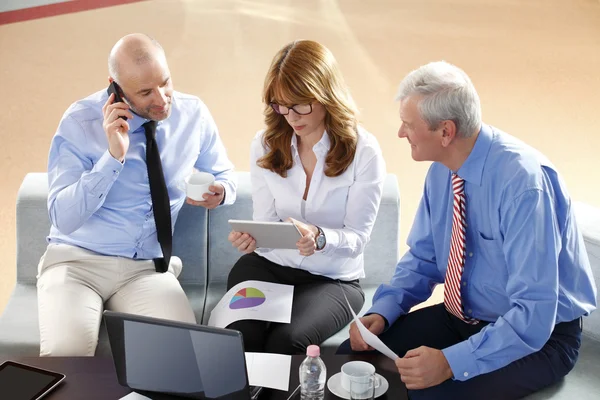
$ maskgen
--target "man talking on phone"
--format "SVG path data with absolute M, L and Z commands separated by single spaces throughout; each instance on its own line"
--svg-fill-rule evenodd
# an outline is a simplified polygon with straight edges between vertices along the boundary
M 202 201 L 186 200 L 191 204 L 210 209 L 235 202 L 236 186 L 233 168 L 218 133 L 215 122 L 205 104 L 196 97 L 174 91 L 165 52 L 157 41 L 143 34 L 130 34 L 119 40 L 110 51 L 108 65 L 110 86 L 71 105 L 62 118 L 51 144 L 48 168 L 49 189 L 48 206 L 52 226 L 47 240 L 49 244 L 40 261 L 37 281 L 41 356 L 91 356 L 95 354 L 103 308 L 154 317 L 196 323 L 194 313 L 177 278 L 182 269 L 181 260 L 172 255 L 172 232 L 179 212 L 186 198 L 184 180 L 195 169 L 214 174 L 215 181 Z

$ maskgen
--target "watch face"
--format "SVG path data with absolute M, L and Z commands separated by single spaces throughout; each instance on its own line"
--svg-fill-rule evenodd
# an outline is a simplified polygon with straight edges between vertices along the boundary
M 317 239 L 317 246 L 319 249 L 323 248 L 325 244 L 325 240 L 324 236 L 318 236 Z

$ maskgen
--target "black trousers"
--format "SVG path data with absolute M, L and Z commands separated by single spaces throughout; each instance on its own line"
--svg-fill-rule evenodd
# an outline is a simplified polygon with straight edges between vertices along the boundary
M 549 339 L 542 349 L 495 371 L 477 376 L 466 381 L 448 380 L 437 386 L 422 390 L 409 390 L 409 397 L 414 400 L 455 399 L 495 399 L 504 400 L 520 398 L 537 391 L 558 381 L 572 369 L 578 357 L 581 340 L 581 318 L 572 321 L 557 324 Z M 422 346 L 435 348 L 440 350 L 465 340 L 482 330 L 488 323 L 482 322 L 476 325 L 468 325 L 447 311 L 442 303 L 412 312 L 399 318 L 390 328 L 379 336 L 382 341 L 401 357 L 409 350 Z M 353 354 L 348 339 L 338 349 L 338 354 Z
M 236 263 L 228 276 L 227 290 L 244 281 L 251 280 L 294 285 L 294 292 L 290 324 L 285 324 L 254 320 L 243 320 L 232 323 L 227 328 L 240 331 L 243 335 L 245 351 L 254 352 L 266 352 L 284 354 L 304 354 L 308 345 L 314 344 L 318 345 L 347 325 L 353 319 L 344 297 L 343 290 L 353 310 L 358 313 L 364 303 L 364 294 L 357 281 L 346 282 L 312 274 L 304 270 L 278 265 L 255 253 L 243 255 Z

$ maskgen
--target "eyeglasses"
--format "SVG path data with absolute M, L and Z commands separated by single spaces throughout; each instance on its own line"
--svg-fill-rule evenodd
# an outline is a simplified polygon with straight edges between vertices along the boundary
M 280 105 L 276 103 L 270 103 L 270 105 L 274 111 L 278 114 L 283 115 L 288 115 L 291 109 L 297 114 L 300 115 L 309 115 L 312 111 L 312 104 L 298 104 L 291 107 Z

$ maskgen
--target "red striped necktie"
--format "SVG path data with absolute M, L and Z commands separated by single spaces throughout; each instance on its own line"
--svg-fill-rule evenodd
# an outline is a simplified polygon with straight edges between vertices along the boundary
M 464 191 L 464 180 L 455 174 L 452 174 L 453 199 L 453 217 L 450 249 L 445 279 L 444 298 L 444 305 L 448 311 L 460 319 L 470 324 L 477 324 L 479 321 L 464 315 L 461 297 L 461 280 L 465 261 L 466 245 L 466 199 Z

